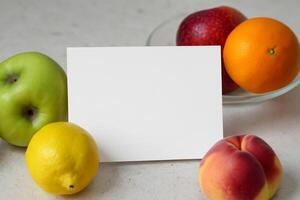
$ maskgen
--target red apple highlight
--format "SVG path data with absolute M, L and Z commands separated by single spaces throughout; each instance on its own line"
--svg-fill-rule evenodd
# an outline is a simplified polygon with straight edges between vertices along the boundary
M 269 145 L 259 137 L 252 135 L 240 135 L 225 138 L 214 145 L 204 157 L 200 164 L 199 179 L 201 189 L 208 198 L 212 200 L 266 200 L 271 199 L 277 190 L 281 181 L 282 173 L 281 163 L 275 153 Z
M 242 22 L 246 20 L 246 17 L 242 13 L 235 9 L 230 7 L 223 6 L 215 8 L 206 10 L 199 11 L 192 14 L 186 17 L 181 23 L 177 32 L 177 37 L 176 42 L 178 46 L 184 46 L 207 45 L 221 45 L 222 52 L 227 38 L 233 29 Z M 222 60 L 222 93 L 225 94 L 233 91 L 238 88 L 238 85 L 234 83 L 227 73 L 224 67 L 223 58 Z

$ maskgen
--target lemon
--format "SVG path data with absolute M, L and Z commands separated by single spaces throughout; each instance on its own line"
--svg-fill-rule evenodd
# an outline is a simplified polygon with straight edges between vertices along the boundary
M 54 194 L 73 194 L 79 192 L 87 186 L 97 174 L 99 162 L 99 157 L 96 143 L 87 131 L 72 123 L 64 122 L 55 122 L 47 125 L 40 129 L 33 137 L 30 142 L 25 154 L 26 164 L 30 174 L 35 182 L 43 189 L 48 192 Z

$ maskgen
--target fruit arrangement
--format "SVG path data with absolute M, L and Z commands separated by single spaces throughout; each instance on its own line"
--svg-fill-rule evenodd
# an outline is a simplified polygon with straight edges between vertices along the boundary
M 79 192 L 87 186 L 97 174 L 99 162 L 99 158 L 97 146 L 94 140 L 85 130 L 74 124 L 67 122 L 67 79 L 64 71 L 54 60 L 43 54 L 35 52 L 27 52 L 18 54 L 7 59 L 0 64 L 0 137 L 9 143 L 13 145 L 25 147 L 28 146 L 25 156 L 28 169 L 30 174 L 34 180 L 41 188 L 50 193 L 57 194 L 71 194 Z
M 67 78 L 64 71 L 54 60 L 43 54 L 35 52 L 26 52 L 11 57 L 0 63 L 0 137 L 12 145 L 27 147 L 25 158 L 28 170 L 33 179 L 41 188 L 50 193 L 60 195 L 77 193 L 85 188 L 97 174 L 100 159 L 97 146 L 91 135 L 80 127 L 72 123 L 67 122 Z M 299 54 L 299 43 L 297 38 L 290 28 L 277 20 L 263 17 L 248 19 L 238 10 L 228 7 L 220 7 L 193 13 L 184 19 L 178 28 L 177 37 L 177 45 L 221 45 L 222 55 L 222 94 L 230 93 L 240 87 L 250 92 L 257 93 L 269 92 L 286 86 L 297 76 L 300 67 Z M 202 192 L 211 200 L 267 200 L 273 197 L 280 185 L 282 174 L 282 168 L 278 158 L 270 146 L 260 138 L 254 135 L 239 135 L 225 138 L 217 143 L 210 149 L 201 162 L 199 172 L 199 181 Z
M 264 17 L 252 18 L 248 19 L 239 11 L 233 8 L 224 6 L 195 12 L 185 18 L 178 27 L 176 45 L 220 45 L 222 53 L 222 93 L 226 94 L 234 91 L 239 87 L 249 92 L 258 94 L 270 92 L 284 87 L 293 81 L 298 74 L 300 67 L 300 59 L 299 42 L 296 36 L 288 26 L 274 19 Z

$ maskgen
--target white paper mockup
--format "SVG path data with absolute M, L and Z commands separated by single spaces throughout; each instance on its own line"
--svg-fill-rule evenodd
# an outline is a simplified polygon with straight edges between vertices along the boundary
M 69 115 L 69 120 L 81 126 L 93 135 L 99 147 L 102 162 L 140 161 L 190 159 L 200 159 L 216 141 L 223 138 L 221 82 L 221 58 L 219 46 L 195 46 L 191 47 L 117 47 L 67 48 Z

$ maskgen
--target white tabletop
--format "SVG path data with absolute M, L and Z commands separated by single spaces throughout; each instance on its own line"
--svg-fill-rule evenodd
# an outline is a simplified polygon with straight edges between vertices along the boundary
M 300 19 L 299 11 L 300 5 L 297 0 L 281 1 L 268 0 L 264 1 L 226 1 L 222 3 L 206 0 L 199 1 L 189 0 L 180 1 L 176 0 L 103 0 L 73 1 L 53 0 L 49 1 L 29 0 L 0 0 L 0 60 L 19 52 L 33 50 L 43 52 L 58 61 L 62 66 L 66 66 L 66 47 L 73 46 L 123 46 L 144 45 L 147 37 L 154 27 L 162 21 L 179 13 L 192 11 L 224 4 L 236 7 L 249 17 L 258 16 L 267 16 L 276 18 L 283 21 L 291 27 L 300 38 Z M 198 188 L 198 171 L 199 161 L 151 162 L 112 164 L 102 164 L 97 177 L 87 189 L 80 193 L 70 197 L 54 196 L 44 192 L 32 181 L 25 167 L 24 158 L 25 149 L 11 146 L 1 140 L 0 145 L 0 199 L 90 199 L 129 200 L 175 199 L 194 200 L 205 199 Z M 300 138 L 300 87 L 280 97 L 264 103 L 251 105 L 237 106 L 224 106 L 224 132 L 225 136 L 240 133 L 253 133 L 259 135 L 269 143 L 277 153 L 283 165 L 284 173 L 282 185 L 275 199 L 300 200 Z

